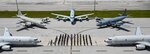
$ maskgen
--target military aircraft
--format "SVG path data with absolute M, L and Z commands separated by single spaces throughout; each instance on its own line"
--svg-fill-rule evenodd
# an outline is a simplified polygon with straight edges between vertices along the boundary
M 69 21 L 70 21 L 72 25 L 75 25 L 76 23 L 76 21 L 78 21 L 82 22 L 84 20 L 89 21 L 89 20 L 88 16 L 91 15 L 95 14 L 94 13 L 81 15 L 77 16 L 75 16 L 75 10 L 72 8 L 70 11 L 70 16 L 63 15 L 59 14 L 51 13 L 52 15 L 56 15 L 57 17 L 55 18 L 59 20 L 57 21 L 63 20 L 64 22 Z M 64 18 L 59 18 L 62 17 Z M 84 18 L 83 19 L 83 17 L 84 17 Z
M 98 22 L 97 25 L 99 28 L 104 28 L 108 27 L 117 28 L 118 30 L 122 29 L 120 30 L 129 31 L 127 32 L 131 31 L 120 26 L 126 23 L 130 24 L 134 24 L 132 23 L 131 23 L 128 21 L 122 21 L 129 16 L 127 15 L 126 10 L 127 12 L 126 8 L 121 15 L 120 13 L 120 16 L 113 18 L 109 19 L 97 18 L 96 17 L 96 22 Z
M 24 29 L 33 28 L 35 26 L 41 28 L 48 29 L 45 27 L 48 22 L 50 22 L 49 18 L 48 17 L 41 19 L 43 20 L 38 20 L 25 16 L 27 14 L 21 14 L 23 13 L 19 10 L 17 0 L 16 1 L 17 9 L 18 13 L 19 14 L 15 15 L 21 19 L 17 24 L 22 25 L 24 27 L 18 30 L 16 31 L 19 31 Z
M 150 47 L 150 35 L 143 35 L 141 32 L 140 27 L 137 27 L 135 35 L 129 35 L 119 36 L 109 37 L 105 40 L 103 41 L 107 43 L 108 43 L 109 46 L 122 45 L 136 45 L 136 49 L 138 50 L 142 50 L 146 48 L 146 47 Z
M 7 51 L 13 50 L 10 48 L 13 46 L 20 46 L 18 45 L 23 46 L 28 46 L 28 45 L 32 46 L 36 46 L 38 42 L 39 44 L 41 41 L 36 38 L 27 36 L 26 37 L 18 36 L 12 36 L 12 34 L 7 30 L 9 29 L 5 27 L 4 35 L 0 37 L 0 50 Z

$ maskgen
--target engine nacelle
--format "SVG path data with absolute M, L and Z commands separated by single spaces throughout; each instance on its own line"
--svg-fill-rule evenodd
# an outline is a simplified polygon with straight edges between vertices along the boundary
M 86 17 L 86 21 L 89 21 L 88 17 L 87 19 Z
M 65 22 L 66 22 L 66 20 L 62 20 Z
M 82 20 L 78 20 L 81 22 L 82 22 Z
M 1 47 L 2 50 L 6 50 L 7 51 L 11 50 L 11 46 L 9 45 L 5 45 Z
M 139 45 L 136 45 L 136 49 L 139 50 L 145 49 L 146 46 L 141 44 L 137 44 Z
M 59 21 L 61 20 L 59 18 L 55 18 Z
M 27 22 L 26 21 L 25 26 L 31 26 L 33 24 L 31 22 Z

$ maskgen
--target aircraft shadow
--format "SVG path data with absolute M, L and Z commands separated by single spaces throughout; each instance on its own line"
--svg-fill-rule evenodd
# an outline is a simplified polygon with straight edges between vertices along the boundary
M 136 50 L 139 51 L 145 51 L 146 50 L 150 52 L 150 47 L 146 47 L 145 49 L 138 50 L 136 49 L 135 45 L 107 45 L 105 46 L 116 47 L 135 47 Z
M 0 54 L 1 53 L 5 51 L 9 52 L 13 51 L 14 46 L 16 48 L 23 47 L 27 47 L 25 48 L 30 47 L 30 48 L 33 47 L 42 47 L 44 45 L 21 45 L 15 46 L 17 45 L 11 45 L 12 49 L 10 50 L 0 50 Z
M 18 46 L 18 48 L 21 47 L 42 47 L 44 45 L 10 45 L 13 47 L 17 48 Z
M 134 47 L 136 45 L 108 45 L 106 46 L 115 47 Z
M 118 29 L 120 30 L 127 31 L 125 32 L 130 32 L 130 30 L 120 27 L 113 27 Z M 101 29 L 108 28 L 111 26 L 107 26 L 103 27 L 99 27 L 96 29 Z M 111 29 L 113 29 L 112 27 Z M 118 31 L 118 30 L 117 29 L 117 31 Z
M 49 29 L 46 27 L 42 27 L 34 25 L 32 26 L 25 27 L 15 30 L 18 32 L 24 30 L 29 30 L 29 28 L 36 29 L 32 27 L 35 27 L 43 29 Z

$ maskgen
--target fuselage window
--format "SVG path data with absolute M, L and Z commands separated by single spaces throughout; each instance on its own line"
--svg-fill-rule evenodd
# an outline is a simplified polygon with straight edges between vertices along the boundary
M 127 39 L 124 40 L 127 41 Z
M 21 42 L 21 40 L 18 41 Z

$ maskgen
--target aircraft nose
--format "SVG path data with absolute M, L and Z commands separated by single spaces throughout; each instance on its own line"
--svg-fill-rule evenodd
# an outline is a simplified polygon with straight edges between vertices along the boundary
M 104 39 L 104 42 L 108 42 L 107 38 L 105 41 Z
M 35 43 L 40 43 L 42 41 L 40 40 L 39 40 L 36 38 L 34 39 Z
M 38 40 L 37 42 L 36 40 L 36 43 L 40 43 L 41 41 L 42 40 Z

